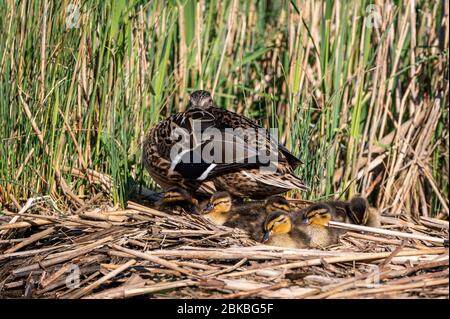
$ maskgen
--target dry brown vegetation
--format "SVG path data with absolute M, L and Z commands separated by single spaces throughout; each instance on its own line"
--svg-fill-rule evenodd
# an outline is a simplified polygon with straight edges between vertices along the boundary
M 332 197 L 349 198 L 360 192 L 383 214 L 383 228 L 448 239 L 448 212 L 449 143 L 448 138 L 448 75 L 449 1 L 346 1 L 194 1 L 92 1 L 5 0 L 0 7 L 0 189 L 0 297 L 109 297 L 114 298 L 144 295 L 152 297 L 288 297 L 292 298 L 397 297 L 448 297 L 448 249 L 431 242 L 371 234 L 347 233 L 338 245 L 326 250 L 287 250 L 255 245 L 241 231 L 214 227 L 196 216 L 169 214 L 154 210 L 151 203 L 142 202 L 142 192 L 157 188 L 140 163 L 140 146 L 146 131 L 162 118 L 185 108 L 189 91 L 199 88 L 211 90 L 218 105 L 258 120 L 266 127 L 278 127 L 282 141 L 305 163 L 297 170 L 313 191 L 289 195 L 314 200 Z M 81 270 L 80 288 L 71 289 L 65 284 L 73 264 Z M 79 24 L 67 27 L 67 4 L 79 5 Z M 377 268 L 380 272 L 381 286 L 368 288 Z

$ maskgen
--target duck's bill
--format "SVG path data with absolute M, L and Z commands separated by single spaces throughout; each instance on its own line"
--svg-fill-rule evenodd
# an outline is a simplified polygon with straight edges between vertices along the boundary
M 165 203 L 164 203 L 163 199 L 160 199 L 155 202 L 155 207 L 160 208 L 163 206 L 164 206 Z
M 270 231 L 265 231 L 263 237 L 261 241 L 263 243 L 267 242 L 270 238 L 272 232 Z
M 309 219 L 305 216 L 302 216 L 301 221 L 302 224 L 309 224 L 311 223 Z
M 213 210 L 214 206 L 212 203 L 210 203 L 203 209 L 202 214 L 207 214 L 211 212 Z

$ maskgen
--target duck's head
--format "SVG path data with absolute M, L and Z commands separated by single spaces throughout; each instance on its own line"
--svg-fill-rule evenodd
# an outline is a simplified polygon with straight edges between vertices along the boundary
M 210 92 L 202 90 L 197 90 L 190 94 L 189 100 L 190 104 L 190 107 L 194 107 L 203 108 L 208 107 L 213 105 L 213 100 L 211 95 Z
M 312 205 L 308 207 L 302 212 L 303 214 L 302 219 L 302 223 L 307 224 L 320 225 L 324 226 L 328 224 L 332 217 L 333 209 L 330 205 L 323 203 L 318 203 Z
M 268 241 L 273 234 L 286 234 L 290 232 L 292 228 L 292 220 L 289 214 L 281 211 L 276 211 L 278 212 L 273 212 L 268 215 L 265 220 L 263 226 L 263 237 L 262 242 L 264 243 Z
M 212 195 L 207 205 L 203 210 L 202 214 L 221 215 L 227 215 L 230 211 L 232 207 L 232 200 L 231 195 L 227 192 L 216 192 L 216 193 Z
M 284 197 L 275 195 L 268 198 L 265 205 L 265 209 L 268 214 L 275 212 L 281 212 L 288 213 L 292 210 L 289 203 Z
M 354 196 L 349 203 L 350 212 L 353 216 L 351 217 L 359 224 L 366 224 L 369 216 L 368 211 L 369 206 L 367 200 L 364 198 L 360 196 Z

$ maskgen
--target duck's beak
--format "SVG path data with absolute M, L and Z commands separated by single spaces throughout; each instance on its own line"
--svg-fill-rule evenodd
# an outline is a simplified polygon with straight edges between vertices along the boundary
M 211 212 L 213 210 L 214 206 L 212 203 L 208 203 L 206 207 L 203 209 L 202 214 L 206 214 Z
M 155 207 L 159 207 L 163 206 L 164 202 L 163 199 L 160 199 L 155 202 Z
M 264 233 L 263 237 L 261 241 L 263 243 L 267 242 L 269 240 L 272 233 L 272 231 L 270 230 L 266 230 Z
M 303 215 L 301 219 L 301 223 L 304 224 L 310 224 L 310 220 L 305 216 L 307 215 Z

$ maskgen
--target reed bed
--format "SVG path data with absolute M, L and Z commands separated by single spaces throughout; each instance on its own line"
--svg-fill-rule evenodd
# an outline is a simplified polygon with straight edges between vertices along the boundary
M 141 143 L 148 128 L 163 118 L 186 107 L 188 93 L 201 87 L 213 92 L 217 104 L 253 118 L 267 127 L 278 127 L 281 141 L 305 162 L 297 171 L 311 188 L 312 192 L 296 195 L 308 199 L 328 197 L 350 198 L 355 192 L 368 196 L 372 204 L 381 210 L 431 217 L 448 213 L 448 78 L 448 2 L 411 0 L 400 3 L 389 1 L 221 1 L 187 0 L 178 2 L 152 1 L 65 1 L 7 0 L 0 7 L 0 185 L 0 202 L 13 204 L 17 210 L 30 196 L 49 195 L 55 200 L 80 207 L 94 195 L 107 189 L 113 203 L 124 206 L 134 184 L 156 187 L 141 165 Z M 106 176 L 100 183 L 97 176 Z
M 159 212 L 142 199 L 155 197 L 156 186 L 141 164 L 141 145 L 148 128 L 169 115 L 185 109 L 189 93 L 200 88 L 211 91 L 218 105 L 250 117 L 267 127 L 277 127 L 280 140 L 305 163 L 295 170 L 312 189 L 306 193 L 291 192 L 290 196 L 314 201 L 325 198 L 347 199 L 360 192 L 383 215 L 383 228 L 448 239 L 449 185 L 448 69 L 449 9 L 448 1 L 298 1 L 185 0 L 181 1 L 5 0 L 0 7 L 0 297 L 115 298 L 145 296 L 157 298 L 232 298 L 247 297 L 268 298 L 427 297 L 448 298 L 448 249 L 436 243 L 379 234 L 350 232 L 340 239 L 340 244 L 327 250 L 291 250 L 258 245 L 242 231 L 213 226 L 197 216 Z M 81 280 L 78 289 L 67 284 L 67 278 L 76 270 Z
M 448 298 L 448 248 L 433 242 L 356 232 L 349 232 L 340 237 L 340 243 L 326 250 L 294 249 L 262 245 L 251 240 L 243 230 L 213 225 L 199 215 L 190 215 L 183 212 L 169 213 L 156 210 L 148 203 L 128 202 L 127 208 L 119 210 L 109 207 L 100 198 L 95 210 L 88 208 L 70 216 L 58 212 L 48 199 L 39 201 L 20 212 L 21 221 L 11 221 L 14 212 L 2 217 L 0 249 L 0 294 L 5 298 L 130 298 L 134 297 L 167 298 Z M 405 221 L 397 217 L 383 217 L 384 228 L 448 239 L 448 222 L 429 218 L 418 224 Z

